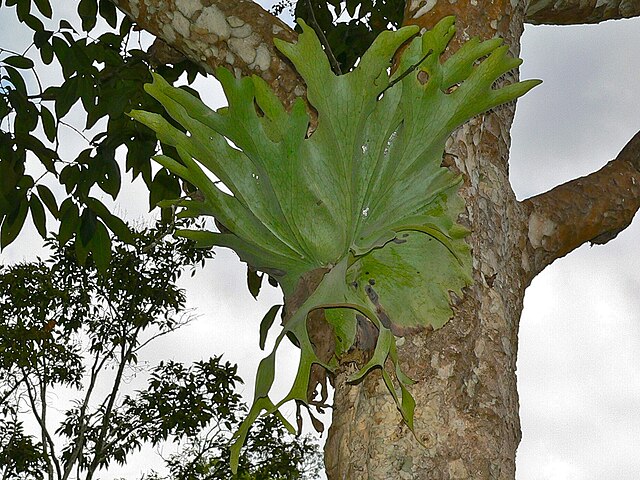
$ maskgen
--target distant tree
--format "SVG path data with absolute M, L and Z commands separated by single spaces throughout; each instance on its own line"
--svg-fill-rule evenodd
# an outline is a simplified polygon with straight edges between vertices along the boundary
M 246 409 L 234 387 L 242 380 L 236 375 L 236 367 L 216 357 L 187 367 L 175 362 L 162 363 L 151 370 L 148 387 L 132 395 L 123 395 L 122 386 L 127 378 L 150 370 L 137 364 L 140 351 L 152 341 L 185 325 L 192 316 L 185 309 L 185 293 L 175 283 L 184 270 L 212 256 L 211 250 L 196 249 L 187 241 L 164 238 L 160 230 L 146 230 L 132 234 L 131 245 L 116 240 L 107 259 L 106 273 L 99 273 L 95 251 L 80 265 L 75 241 L 62 245 L 55 239 L 47 241 L 53 252 L 50 260 L 0 267 L 0 473 L 2 479 L 91 479 L 114 463 L 122 464 L 144 444 L 158 445 L 167 441 L 187 442 L 188 447 L 181 456 L 168 458 L 167 463 L 176 478 L 222 478 L 203 475 L 202 461 L 212 462 L 227 455 L 230 432 Z M 307 439 L 299 441 L 283 435 L 283 427 L 275 428 L 274 422 L 263 422 L 260 430 L 255 432 L 252 447 L 258 451 L 245 453 L 244 472 L 281 472 L 269 478 L 300 478 L 307 458 L 319 458 L 316 446 Z M 61 394 L 75 396 L 70 407 L 60 416 L 61 408 L 56 399 Z M 195 444 L 207 449 L 199 455 L 193 454 Z

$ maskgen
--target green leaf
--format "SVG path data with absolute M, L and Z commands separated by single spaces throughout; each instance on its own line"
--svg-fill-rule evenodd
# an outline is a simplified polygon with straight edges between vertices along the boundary
M 233 442 L 230 447 L 230 465 L 233 472 L 236 472 L 238 467 L 241 450 L 244 444 L 250 428 L 263 410 L 271 411 L 275 408 L 273 404 L 267 397 L 261 397 L 255 401 L 247 415 L 247 416 L 233 436 Z M 294 433 L 295 429 L 288 423 L 284 417 L 280 417 L 290 433 Z
M 54 56 L 54 51 L 52 45 L 45 41 L 39 49 L 41 58 L 44 64 L 49 65 L 52 63 Z
M 24 80 L 21 73 L 13 67 L 5 65 L 5 69 L 8 75 L 11 84 L 17 92 L 21 94 L 21 100 L 26 102 L 26 98 L 28 94 Z
M 83 246 L 89 246 L 90 242 L 94 235 L 96 231 L 97 225 L 97 221 L 95 213 L 89 208 L 85 208 L 80 218 L 80 223 L 77 230 L 79 243 L 82 243 Z
M 52 17 L 52 10 L 51 5 L 49 0 L 34 0 L 35 5 L 38 9 L 45 17 L 50 18 Z
M 29 14 L 24 16 L 23 20 L 26 25 L 37 33 L 38 32 L 42 32 L 45 30 L 44 25 L 41 20 L 33 15 Z
M 410 429 L 413 430 L 414 426 L 413 425 L 414 413 L 416 404 L 415 400 L 409 391 L 406 386 L 414 383 L 400 370 L 398 362 L 396 362 L 396 375 L 399 381 L 401 391 L 401 395 L 399 409 Z
M 109 194 L 115 200 L 120 190 L 121 184 L 121 176 L 120 169 L 113 150 L 98 148 L 96 159 L 99 163 L 99 167 L 102 171 L 102 175 L 98 182 L 98 185 L 104 192 Z
M 16 5 L 17 6 L 16 10 L 17 16 L 20 22 L 24 22 L 26 18 L 30 15 L 31 0 L 17 0 Z
M 89 243 L 88 247 L 91 252 L 93 260 L 99 272 L 104 273 L 107 271 L 111 258 L 111 239 L 105 226 L 101 221 L 96 221 L 95 231 Z
M 11 110 L 9 106 L 5 97 L 4 96 L 0 96 L 0 120 L 1 120 L 7 116 Z
M 250 292 L 252 296 L 256 299 L 260 291 L 261 286 L 263 278 L 263 274 L 260 274 L 249 266 L 247 268 L 247 285 Z
M 27 57 L 20 55 L 14 55 L 5 58 L 2 60 L 5 64 L 10 65 L 16 68 L 23 69 L 30 69 L 34 67 L 33 61 Z
M 319 115 L 316 130 L 308 136 L 309 119 L 302 101 L 297 101 L 288 113 L 262 78 L 239 78 L 222 68 L 215 71 L 228 99 L 228 107 L 214 112 L 184 90 L 173 87 L 157 75 L 146 88 L 181 128 L 154 112 L 133 111 L 130 115 L 156 132 L 160 142 L 175 148 L 177 156 L 159 155 L 154 160 L 199 190 L 203 201 L 179 201 L 183 217 L 212 216 L 225 227 L 223 232 L 185 233 L 208 244 L 231 248 L 253 268 L 276 278 L 284 293 L 286 304 L 304 288 L 303 303 L 285 324 L 272 353 L 263 360 L 258 371 L 254 403 L 247 421 L 253 421 L 261 410 L 271 410 L 268 394 L 275 374 L 275 350 L 284 336 L 292 338 L 301 351 L 299 368 L 289 394 L 276 407 L 289 400 L 305 401 L 311 366 L 319 362 L 305 328 L 308 313 L 322 307 L 336 335 L 337 355 L 346 352 L 352 346 L 358 319 L 373 322 L 379 333 L 373 357 L 351 380 L 358 380 L 374 367 L 383 369 L 383 378 L 407 424 L 412 426 L 414 403 L 406 386 L 412 383 L 399 369 L 394 337 L 443 326 L 451 317 L 450 294 L 463 295 L 462 289 L 472 283 L 470 250 L 463 238 L 467 232 L 455 222 L 465 207 L 457 193 L 462 178 L 441 165 L 446 140 L 457 127 L 476 115 L 521 96 L 536 85 L 537 81 L 516 82 L 496 89 L 495 82 L 521 62 L 508 57 L 500 40 L 473 40 L 445 59 L 442 55 L 454 33 L 453 18 L 449 16 L 420 36 L 416 26 L 380 33 L 351 72 L 337 76 L 332 71 L 322 46 L 312 29 L 301 21 L 302 32 L 294 45 L 275 39 L 276 46 L 293 64 L 307 85 L 307 99 Z M 388 372 L 384 371 L 386 360 L 394 362 L 402 395 L 398 395 Z M 396 50 L 412 37 L 393 75 L 389 73 Z M 426 83 L 417 77 L 425 71 Z
M 59 29 L 62 30 L 70 30 L 75 32 L 75 30 L 73 26 L 66 20 L 62 19 L 64 20 L 60 20 L 59 25 Z
M 390 242 L 382 248 L 374 250 L 369 254 L 358 258 L 349 269 L 347 273 L 347 281 L 362 300 L 378 313 L 378 317 L 385 327 L 390 329 L 396 336 L 403 336 L 422 330 L 426 326 L 437 329 L 443 326 L 453 313 L 449 304 L 449 291 L 454 292 L 462 298 L 462 288 L 472 282 L 469 247 L 460 239 L 454 242 L 456 250 L 454 256 L 446 246 L 436 239 L 425 234 L 414 232 L 403 232 L 397 239 L 403 243 Z M 464 260 L 461 265 L 459 258 Z
M 181 229 L 176 231 L 176 235 L 187 239 L 195 242 L 198 247 L 203 248 L 208 248 L 212 246 L 217 244 L 219 234 L 211 232 L 198 230 L 193 230 Z
M 80 97 L 79 86 L 79 77 L 76 75 L 66 80 L 58 90 L 55 106 L 56 115 L 58 119 L 63 118 Z
M 76 240 L 73 245 L 74 245 L 74 250 L 78 261 L 80 265 L 84 266 L 85 265 L 90 252 L 90 248 L 89 245 L 84 245 L 80 240 L 78 234 Z
M 63 70 L 63 74 L 66 78 L 71 77 L 76 70 L 74 67 L 75 65 L 75 58 L 74 60 L 69 44 L 60 36 L 56 35 L 52 37 L 51 42 L 52 48 Z
M 32 194 L 29 201 L 29 205 L 33 222 L 40 235 L 43 239 L 47 237 L 46 222 L 46 217 L 43 205 L 38 196 Z
M 8 96 L 16 111 L 15 128 L 16 135 L 19 135 L 23 139 L 32 138 L 27 134 L 36 128 L 38 121 L 38 111 L 35 105 L 31 102 L 22 98 L 18 98 L 19 96 L 16 91 L 11 91 Z M 41 143 L 37 138 L 33 143 Z
M 71 196 L 63 201 L 60 207 L 59 212 L 61 222 L 58 237 L 62 246 L 72 237 L 76 230 L 79 222 L 79 210 L 77 205 L 73 201 Z
M 43 105 L 41 105 L 40 114 L 44 131 L 47 138 L 51 143 L 55 140 L 57 132 L 56 123 L 52 113 Z
M 22 198 L 18 204 L 14 206 L 13 210 L 5 217 L 0 230 L 0 250 L 6 247 L 16 239 L 24 224 L 28 209 L 29 204 L 26 198 Z
M 75 164 L 69 164 L 62 169 L 59 176 L 59 180 L 62 185 L 65 185 L 66 191 L 69 195 L 73 191 L 74 191 L 77 185 L 81 173 L 79 165 Z
M 179 182 L 176 176 L 171 174 L 167 169 L 160 169 L 154 177 L 149 190 L 149 200 L 150 210 L 153 210 L 160 201 L 165 200 L 174 200 L 180 198 L 181 190 Z
M 277 313 L 282 306 L 283 305 L 273 305 L 265 315 L 262 320 L 260 324 L 260 330 L 259 345 L 261 350 L 264 350 L 265 345 L 268 332 L 275 320 Z
M 275 376 L 275 365 L 276 349 L 282 338 L 282 335 L 276 343 L 276 346 L 270 355 L 262 359 L 258 367 L 256 377 L 254 398 L 259 399 L 257 398 L 267 397 L 273 383 Z
M 97 17 L 98 7 L 97 0 L 80 0 L 77 10 L 79 15 L 82 20 L 82 29 L 87 32 L 93 29 L 96 23 Z
M 327 308 L 324 312 L 327 322 L 332 326 L 336 342 L 336 355 L 338 358 L 349 350 L 354 343 L 357 331 L 357 314 L 355 310 L 347 308 Z
M 99 10 L 100 16 L 106 20 L 109 25 L 113 28 L 115 28 L 117 24 L 117 20 L 116 9 L 114 3 L 109 0 L 99 0 Z
M 43 31 L 38 31 L 34 33 L 34 45 L 38 48 L 40 49 L 44 45 L 48 43 L 53 34 L 53 32 L 48 30 L 41 30 Z
M 59 215 L 59 212 L 55 198 L 55 197 L 49 188 L 44 185 L 40 184 L 36 187 L 40 198 L 52 215 L 57 219 Z
M 110 213 L 105 205 L 98 200 L 92 197 L 87 197 L 86 202 L 87 206 L 96 214 L 121 241 L 130 244 L 134 242 L 133 234 L 125 222 L 116 216 Z

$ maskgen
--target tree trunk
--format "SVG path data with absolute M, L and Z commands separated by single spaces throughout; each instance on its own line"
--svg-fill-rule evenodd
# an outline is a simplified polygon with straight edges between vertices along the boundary
M 468 207 L 460 222 L 473 231 L 468 240 L 472 248 L 475 284 L 466 290 L 462 299 L 453 299 L 455 316 L 440 330 L 405 337 L 399 350 L 403 368 L 416 383 L 411 390 L 416 400 L 415 435 L 404 425 L 392 399 L 377 376 L 372 376 L 357 386 L 345 383 L 347 364 L 336 379 L 333 418 L 325 450 L 328 479 L 513 479 L 515 475 L 515 453 L 520 439 L 519 408 L 515 374 L 518 324 L 529 273 L 524 254 L 526 250 L 526 212 L 516 200 L 508 179 L 509 132 L 516 106 L 510 104 L 499 108 L 466 124 L 449 140 L 446 151 L 456 161 L 453 167 L 464 174 L 465 182 L 461 192 Z M 523 30 L 524 6 L 511 11 L 510 3 L 494 2 L 494 12 L 487 10 L 484 1 L 483 14 L 469 5 L 456 7 L 459 40 L 468 35 L 490 38 L 498 34 L 510 45 L 512 55 L 518 55 L 520 36 Z M 423 26 L 442 17 L 441 13 L 432 11 L 414 20 Z
M 410 335 L 398 341 L 403 370 L 417 383 L 410 388 L 416 400 L 415 435 L 406 427 L 388 391 L 375 372 L 356 386 L 345 381 L 355 367 L 345 362 L 336 373 L 332 423 L 325 449 L 325 461 L 329 480 L 390 479 L 511 479 L 515 478 L 515 456 L 520 437 L 516 375 L 517 335 L 525 288 L 545 266 L 586 242 L 605 243 L 628 225 L 640 205 L 640 134 L 636 135 L 618 157 L 600 171 L 523 202 L 517 202 L 508 179 L 509 132 L 516 104 L 502 106 L 465 124 L 448 140 L 445 164 L 465 175 L 461 193 L 468 207 L 459 221 L 473 232 L 467 239 L 472 248 L 474 285 L 465 289 L 463 298 L 451 297 L 455 316 L 440 330 Z M 239 74 L 260 74 L 275 90 L 286 105 L 305 91 L 291 66 L 276 55 L 272 40 L 274 34 L 291 42 L 297 34 L 249 0 L 195 0 L 181 3 L 177 0 L 111 0 L 139 24 L 209 70 L 223 64 Z M 497 0 L 487 1 L 406 0 L 405 22 L 429 28 L 445 15 L 456 15 L 458 32 L 450 49 L 471 37 L 491 38 L 500 35 L 511 48 L 511 54 L 517 56 L 524 22 L 561 24 L 586 23 L 640 15 L 639 3 L 626 0 Z M 271 52 L 269 62 L 256 60 L 265 51 Z M 513 82 L 518 74 L 510 73 L 503 81 Z

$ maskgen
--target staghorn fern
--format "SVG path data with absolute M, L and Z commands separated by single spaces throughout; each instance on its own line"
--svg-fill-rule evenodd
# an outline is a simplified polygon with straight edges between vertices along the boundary
M 531 80 L 494 88 L 496 80 L 522 62 L 509 57 L 501 39 L 468 41 L 444 63 L 440 58 L 454 33 L 454 17 L 447 17 L 420 37 L 414 25 L 380 34 L 352 72 L 336 77 L 315 34 L 304 22 L 296 45 L 276 40 L 278 49 L 291 60 L 308 86 L 307 98 L 318 114 L 318 128 L 307 138 L 309 120 L 303 100 L 298 99 L 288 113 L 264 81 L 256 76 L 238 79 L 223 67 L 216 70 L 230 106 L 215 112 L 183 90 L 172 87 L 156 74 L 147 90 L 188 133 L 181 132 L 157 114 L 135 110 L 131 116 L 156 131 L 160 141 L 176 147 L 180 158 L 154 157 L 162 165 L 200 189 L 205 201 L 179 200 L 184 216 L 212 215 L 225 227 L 224 232 L 178 231 L 202 244 L 229 247 L 254 269 L 266 272 L 277 280 L 289 300 L 302 277 L 322 268 L 325 273 L 317 288 L 285 323 L 271 353 L 259 363 L 253 407 L 237 433 L 231 462 L 236 462 L 250 424 L 264 411 L 274 413 L 285 401 L 296 400 L 306 403 L 310 371 L 314 363 L 332 369 L 315 355 L 305 323 L 311 310 L 323 308 L 336 336 L 336 356 L 348 351 L 355 338 L 357 311 L 374 323 L 379 332 L 373 358 L 350 379 L 355 382 L 377 366 L 406 423 L 413 429 L 414 401 L 407 388 L 412 382 L 399 368 L 395 337 L 426 328 L 440 328 L 452 315 L 448 294 L 471 284 L 471 251 L 463 239 L 468 232 L 455 222 L 465 206 L 457 191 L 462 179 L 441 165 L 445 142 L 453 130 L 472 117 L 521 96 L 540 82 Z M 268 395 L 274 378 L 276 349 L 287 334 L 295 336 L 301 352 L 297 375 L 289 394 L 275 405 Z M 391 60 L 399 46 L 412 37 L 393 76 L 389 74 Z M 388 359 L 393 363 L 400 391 L 395 390 L 391 376 L 383 366 Z M 232 194 L 224 193 L 204 170 L 212 172 Z M 417 80 L 420 70 L 427 73 L 427 82 Z

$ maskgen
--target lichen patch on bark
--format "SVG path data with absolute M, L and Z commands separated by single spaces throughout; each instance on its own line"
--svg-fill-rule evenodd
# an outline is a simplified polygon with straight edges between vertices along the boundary
M 160 38 L 211 73 L 219 66 L 224 66 L 239 76 L 256 74 L 261 76 L 270 84 L 288 109 L 296 98 L 305 94 L 304 84 L 289 63 L 281 57 L 273 43 L 274 36 L 289 42 L 295 41 L 297 34 L 283 22 L 267 12 L 251 0 L 239 0 L 232 2 L 221 0 L 111 0 L 142 27 Z
M 556 223 L 551 220 L 540 215 L 534 212 L 530 215 L 529 220 L 528 237 L 531 244 L 534 248 L 544 248 L 544 238 L 552 236 L 556 229 Z

